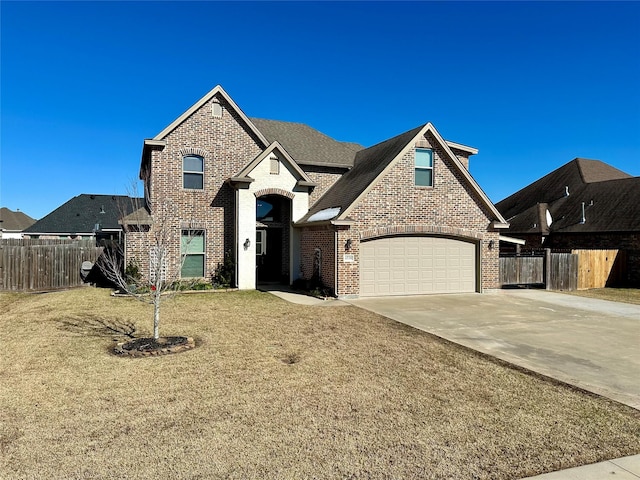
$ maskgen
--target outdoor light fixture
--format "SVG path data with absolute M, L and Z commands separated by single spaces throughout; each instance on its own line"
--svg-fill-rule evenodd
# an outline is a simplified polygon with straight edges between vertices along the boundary
M 488 248 L 491 249 L 493 249 L 495 242 L 494 244 L 494 240 L 490 240 L 488 244 Z
M 347 239 L 345 245 L 345 250 L 350 250 L 352 245 L 352 241 L 351 239 Z
M 245 250 L 246 250 L 250 247 L 251 243 L 249 238 L 247 238 L 244 243 L 243 245 Z

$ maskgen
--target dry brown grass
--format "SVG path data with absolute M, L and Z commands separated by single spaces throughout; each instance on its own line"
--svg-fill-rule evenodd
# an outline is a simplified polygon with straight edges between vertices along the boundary
M 0 329 L 3 339 L 0 360 L 0 478 L 57 479 L 113 478 L 212 479 L 410 478 L 511 479 L 640 452 L 640 412 L 501 365 L 486 358 L 355 307 L 306 307 L 289 304 L 265 292 L 180 295 L 164 304 L 161 335 L 193 335 L 200 346 L 189 352 L 155 358 L 119 358 L 109 353 L 120 330 L 138 336 L 150 333 L 151 310 L 131 299 L 111 298 L 107 290 L 87 289 L 40 295 L 0 294 Z
M 568 292 L 561 292 L 579 296 L 613 301 L 640 305 L 640 288 L 600 288 L 596 289 L 581 290 Z

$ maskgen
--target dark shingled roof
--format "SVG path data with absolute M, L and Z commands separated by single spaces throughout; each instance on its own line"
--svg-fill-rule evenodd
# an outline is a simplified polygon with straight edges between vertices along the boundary
M 19 232 L 36 222 L 36 220 L 20 211 L 13 211 L 6 207 L 2 207 L 0 210 L 0 229 L 10 231 Z
M 509 235 L 513 234 L 561 232 L 584 233 L 640 231 L 640 177 L 633 177 L 598 160 L 589 160 L 577 158 L 496 204 L 496 206 L 510 224 Z M 552 218 L 552 224 L 547 226 L 544 216 L 548 208 Z M 585 202 L 585 223 L 581 225 L 582 215 L 582 202 Z M 569 196 L 564 195 L 568 186 Z
M 356 152 L 364 148 L 356 143 L 339 142 L 304 124 L 262 119 L 250 118 L 253 123 L 269 142 L 278 141 L 298 164 L 305 165 L 331 166 L 348 168 L 352 166 Z
M 95 227 L 95 224 L 100 224 L 101 229 L 120 229 L 118 221 L 123 215 L 129 215 L 136 208 L 143 204 L 143 199 L 119 195 L 104 195 L 82 194 L 71 199 L 23 231 L 26 233 L 39 234 L 47 233 L 62 234 L 91 233 Z
M 354 167 L 343 175 L 313 206 L 307 214 L 299 222 L 307 221 L 313 214 L 325 209 L 339 207 L 341 212 L 351 205 L 382 172 L 385 168 L 424 127 L 423 125 L 366 149 L 361 150 L 357 153 Z

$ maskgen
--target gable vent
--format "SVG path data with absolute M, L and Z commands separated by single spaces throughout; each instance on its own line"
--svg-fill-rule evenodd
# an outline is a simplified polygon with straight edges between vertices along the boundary
M 222 115 L 223 111 L 222 107 L 219 102 L 214 101 L 211 106 L 211 109 L 212 117 L 217 118 L 222 118 Z

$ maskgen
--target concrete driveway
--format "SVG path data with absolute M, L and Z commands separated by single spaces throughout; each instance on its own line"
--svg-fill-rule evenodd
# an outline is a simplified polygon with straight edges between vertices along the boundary
M 462 345 L 640 409 L 640 306 L 585 298 L 537 290 L 501 290 L 494 293 L 365 298 L 348 301 L 354 305 L 409 325 Z

